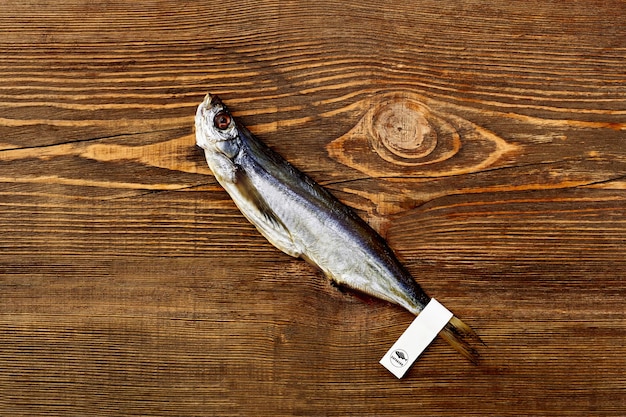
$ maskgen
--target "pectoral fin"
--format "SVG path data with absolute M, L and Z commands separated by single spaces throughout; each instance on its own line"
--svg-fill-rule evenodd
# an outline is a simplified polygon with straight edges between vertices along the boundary
M 235 182 L 239 197 L 236 202 L 242 212 L 256 227 L 262 235 L 276 247 L 290 256 L 297 257 L 301 256 L 302 252 L 294 240 L 291 234 L 284 224 L 253 185 L 243 169 L 237 169 L 235 176 Z

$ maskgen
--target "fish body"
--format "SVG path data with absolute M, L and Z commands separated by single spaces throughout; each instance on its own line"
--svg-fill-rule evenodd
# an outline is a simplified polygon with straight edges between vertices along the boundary
M 196 142 L 204 151 L 207 162 L 220 185 L 226 190 L 242 213 L 270 243 L 290 256 L 302 258 L 321 269 L 326 276 L 336 283 L 397 304 L 417 315 L 423 309 L 430 299 L 398 260 L 385 241 L 365 222 L 328 192 L 269 148 L 233 118 L 228 109 L 217 96 L 209 94 L 198 107 L 195 120 Z M 466 339 L 475 335 L 469 327 L 454 317 L 441 334 L 470 360 L 476 361 L 477 355 Z

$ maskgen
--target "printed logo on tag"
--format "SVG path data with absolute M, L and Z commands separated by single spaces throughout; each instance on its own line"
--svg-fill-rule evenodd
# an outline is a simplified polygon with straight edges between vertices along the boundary
M 396 349 L 390 356 L 390 361 L 393 366 L 400 368 L 404 367 L 408 362 L 409 360 L 408 354 L 404 350 L 400 349 Z
M 452 317 L 452 313 L 434 299 L 431 299 L 422 311 L 394 344 L 381 359 L 379 363 L 389 370 L 393 374 L 398 378 L 401 378 L 415 361 Z

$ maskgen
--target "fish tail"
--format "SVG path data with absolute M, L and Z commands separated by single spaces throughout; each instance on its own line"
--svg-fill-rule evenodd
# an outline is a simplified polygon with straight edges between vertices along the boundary
M 455 316 L 453 316 L 440 333 L 444 340 L 471 362 L 477 365 L 480 361 L 480 354 L 478 350 L 478 346 L 485 346 L 485 344 L 477 334 L 465 323 Z

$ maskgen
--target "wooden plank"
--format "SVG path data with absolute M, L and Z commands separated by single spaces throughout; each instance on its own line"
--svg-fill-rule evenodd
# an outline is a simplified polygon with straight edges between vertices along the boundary
M 29 1 L 0 3 L 0 327 L 0 416 L 77 415 L 314 415 L 496 415 L 623 416 L 626 412 L 625 348 L 626 206 L 626 86 L 626 6 L 620 1 L 527 2 L 417 1 L 314 3 L 264 1 L 245 4 L 142 1 L 97 3 L 65 0 L 47 4 Z M 401 382 L 377 364 L 379 359 L 413 319 L 397 306 L 336 289 L 311 267 L 274 249 L 248 224 L 212 176 L 193 140 L 194 110 L 208 90 L 220 94 L 243 122 L 284 157 L 326 186 L 382 233 L 425 289 L 475 328 L 487 344 L 480 366 L 469 364 L 438 338 Z

